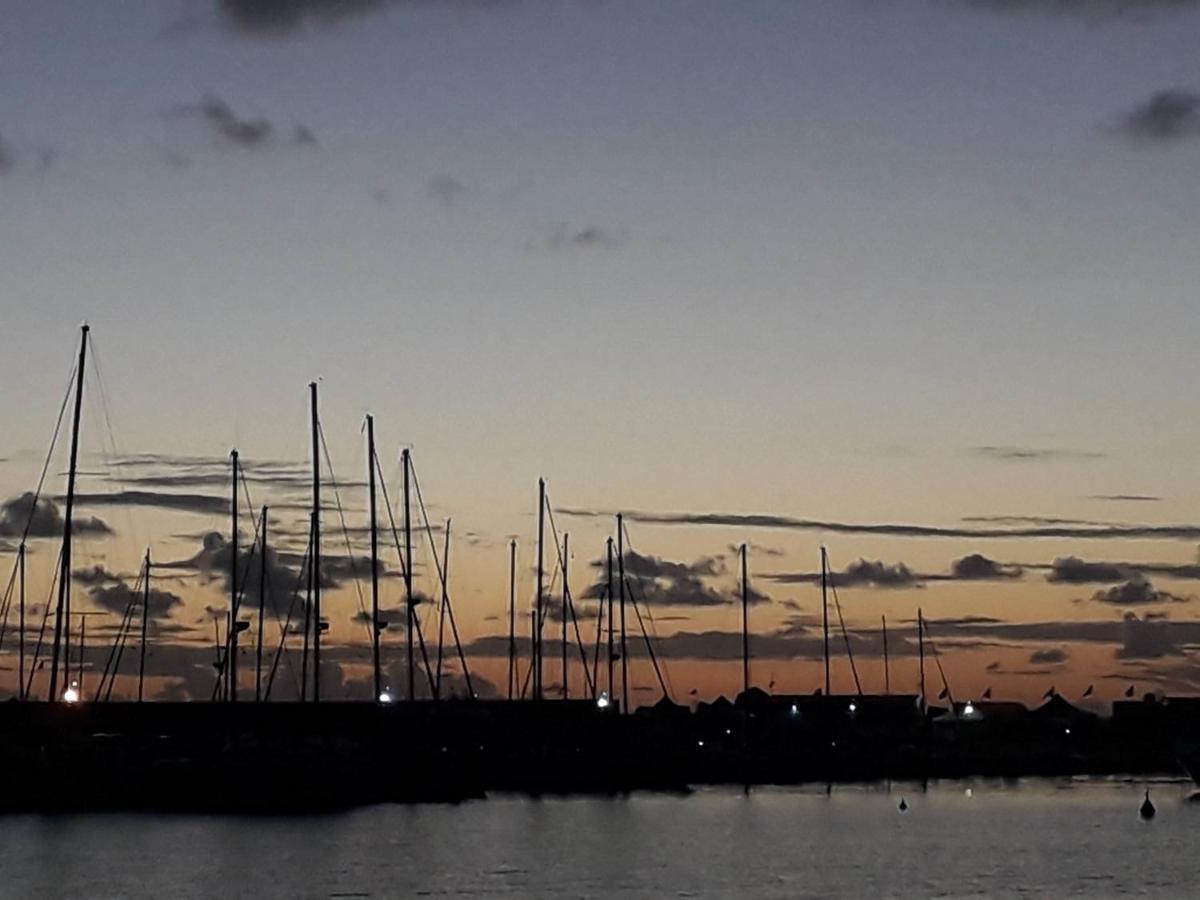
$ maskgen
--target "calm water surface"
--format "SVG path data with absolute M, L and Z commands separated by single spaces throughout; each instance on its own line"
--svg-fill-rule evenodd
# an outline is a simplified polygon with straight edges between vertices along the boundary
M 923 791 L 916 785 L 835 786 L 828 797 L 823 789 L 701 790 L 690 796 L 639 795 L 614 799 L 579 798 L 534 800 L 504 796 L 458 806 L 377 807 L 334 816 L 289 819 L 123 815 L 9 817 L 0 821 L 0 894 L 21 897 L 392 897 L 422 895 L 799 897 L 804 896 L 1198 896 L 1200 889 L 1200 803 L 1188 803 L 1191 783 L 1161 782 L 1150 785 L 1159 815 L 1149 823 L 1138 819 L 1142 782 L 1104 781 L 941 782 Z M 896 808 L 902 796 L 910 808 L 903 814 Z

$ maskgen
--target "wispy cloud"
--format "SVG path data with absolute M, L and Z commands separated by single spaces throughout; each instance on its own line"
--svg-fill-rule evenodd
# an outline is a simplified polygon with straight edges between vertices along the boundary
M 1177 525 L 1117 524 L 1090 526 L 1059 526 L 1055 525 L 1011 528 L 973 528 L 932 526 L 898 523 L 849 523 L 826 520 L 805 519 L 775 514 L 747 513 L 721 513 L 624 511 L 626 520 L 650 525 L 780 529 L 793 531 L 883 535 L 896 537 L 985 539 L 1048 538 L 1111 540 L 1158 539 L 1200 540 L 1200 525 L 1188 524 Z M 590 518 L 612 518 L 616 511 L 563 507 L 555 510 L 561 515 Z
M 999 461 L 1022 462 L 1089 461 L 1106 458 L 1107 454 L 1097 451 L 1057 448 L 1042 448 L 1007 445 L 986 445 L 969 448 L 968 453 L 975 456 Z
M 207 95 L 198 102 L 177 104 L 164 112 L 166 118 L 174 120 L 193 120 L 203 123 L 215 138 L 218 147 L 235 147 L 245 149 L 262 149 L 274 145 L 277 129 L 274 123 L 262 116 L 246 116 L 237 114 L 227 102 L 213 95 Z M 297 146 L 317 146 L 317 140 L 312 131 L 304 124 L 296 124 L 293 128 L 290 143 Z
M 1101 501 L 1122 502 L 1159 502 L 1163 499 L 1159 496 L 1144 494 L 1098 494 L 1089 496 L 1089 499 Z
M 611 249 L 621 246 L 625 239 L 622 233 L 597 225 L 573 226 L 566 223 L 558 223 L 551 230 L 546 243 L 551 250 L 563 250 L 573 248 L 590 248 Z

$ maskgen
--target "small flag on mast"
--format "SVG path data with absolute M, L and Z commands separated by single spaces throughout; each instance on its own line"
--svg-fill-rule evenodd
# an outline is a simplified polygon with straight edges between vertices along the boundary
M 1057 693 L 1055 687 L 1052 685 L 1043 696 L 1043 699 L 1050 699 L 1054 697 Z
M 992 690 L 990 686 L 988 686 L 981 695 L 982 699 L 990 700 L 992 696 Z
M 1094 691 L 1094 685 L 1089 684 L 1085 691 L 1083 693 L 1082 697 L 1086 698 L 1092 695 Z
M 1130 684 L 1124 693 L 1124 697 L 1131 698 L 1135 695 L 1135 685 Z

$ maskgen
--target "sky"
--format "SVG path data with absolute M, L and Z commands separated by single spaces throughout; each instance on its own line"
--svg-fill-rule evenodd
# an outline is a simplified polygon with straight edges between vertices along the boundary
M 308 382 L 318 380 L 326 446 L 323 551 L 333 571 L 325 602 L 333 695 L 369 696 L 369 650 L 359 614 L 367 590 L 364 414 L 372 413 L 392 507 L 399 510 L 399 448 L 410 447 L 432 526 L 416 557 L 418 591 L 437 598 L 443 520 L 452 518 L 449 590 L 478 683 L 504 686 L 509 540 L 518 540 L 518 619 L 525 628 L 535 593 L 537 478 L 547 479 L 554 533 L 572 535 L 568 573 L 587 646 L 595 642 L 595 585 L 616 512 L 626 513 L 631 575 L 676 699 L 730 693 L 741 686 L 737 546 L 748 543 L 755 683 L 805 693 L 820 685 L 820 545 L 827 546 L 846 632 L 835 611 L 834 689 L 856 690 L 844 647 L 851 645 L 863 690 L 883 689 L 881 618 L 889 620 L 892 690 L 916 690 L 915 614 L 922 607 L 955 696 L 992 693 L 1034 702 L 1049 688 L 1108 701 L 1129 688 L 1193 692 L 1200 568 L 1200 419 L 1187 414 L 1199 339 L 1200 3 L 1189 0 L 771 0 L 748 3 L 613 0 L 200 0 L 108 4 L 19 2 L 0 16 L 0 510 L 0 572 L 6 585 L 77 349 L 80 322 L 93 329 L 85 386 L 73 607 L 91 612 L 89 668 L 101 668 L 148 545 L 155 562 L 153 689 L 163 696 L 206 697 L 212 686 L 212 623 L 229 607 L 220 546 L 229 536 L 227 453 L 240 450 L 251 508 L 270 503 L 278 579 L 298 583 L 307 536 Z M 29 544 L 29 601 L 39 622 L 55 564 L 68 431 L 57 442 Z M 658 682 L 631 624 L 631 679 L 636 703 L 656 700 Z M 393 610 L 402 597 L 391 533 L 385 541 L 383 605 Z M 383 639 L 389 682 L 402 678 L 403 634 L 394 626 Z M 562 578 L 546 548 L 547 583 L 557 598 Z M 243 679 L 252 678 L 253 642 L 242 641 Z M 0 653 L 14 651 L 14 600 Z M 243 548 L 254 538 L 253 517 L 242 515 Z

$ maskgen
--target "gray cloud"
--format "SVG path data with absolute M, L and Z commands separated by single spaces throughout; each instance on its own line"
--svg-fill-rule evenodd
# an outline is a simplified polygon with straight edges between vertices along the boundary
M 430 179 L 426 187 L 427 193 L 441 203 L 448 206 L 454 205 L 465 191 L 465 186 L 457 179 L 449 175 L 439 174 Z
M 275 124 L 263 117 L 247 117 L 237 114 L 227 102 L 213 95 L 207 95 L 198 102 L 177 104 L 166 111 L 164 115 L 169 119 L 191 119 L 202 123 L 210 130 L 220 146 L 248 149 L 262 149 L 272 145 L 277 131 Z M 311 129 L 302 124 L 296 124 L 293 129 L 290 143 L 295 146 L 316 146 L 317 140 Z
M 1172 623 L 1163 619 L 1139 618 L 1133 612 L 1127 612 L 1123 617 L 1122 643 L 1116 654 L 1119 659 L 1157 659 L 1167 656 L 1183 655 L 1173 632 Z
M 1001 564 L 981 554 L 976 553 L 967 555 L 956 560 L 952 563 L 951 570 L 952 577 L 957 580 L 998 580 L 1018 578 L 1024 573 L 1020 566 Z
M 216 0 L 216 9 L 222 22 L 236 32 L 255 37 L 281 37 L 300 32 L 311 27 L 329 27 L 345 20 L 381 11 L 393 6 L 442 3 L 447 6 L 471 7 L 487 9 L 508 5 L 515 0 Z
M 34 538 L 55 537 L 61 535 L 65 524 L 62 512 L 54 500 L 46 497 L 35 498 L 33 492 L 27 492 L 0 503 L 0 537 L 20 538 L 28 530 L 28 536 Z M 73 519 L 73 531 L 77 534 L 112 534 L 112 529 L 101 519 L 93 517 L 83 517 L 76 515 Z
M 1059 664 L 1065 662 L 1069 657 L 1069 653 L 1065 650 L 1061 648 L 1048 648 L 1034 651 L 1029 658 L 1030 664 Z
M 1200 540 L 1200 525 L 1109 524 L 1092 526 L 1062 526 L 1056 525 L 1007 528 L 972 528 L 929 526 L 898 523 L 848 523 L 824 520 L 814 520 L 774 514 L 713 513 L 624 511 L 626 521 L 657 525 L 710 526 L 741 528 L 767 528 L 797 531 L 884 535 L 899 537 L 987 539 L 1031 538 L 1089 539 L 1104 540 L 1163 539 Z M 555 513 L 566 516 L 593 518 L 612 518 L 616 511 L 574 508 L 558 508 Z
M 620 246 L 624 241 L 623 236 L 609 229 L 594 225 L 578 227 L 559 222 L 553 228 L 547 240 L 547 245 L 550 249 L 587 248 L 602 248 L 611 249 Z
M 1173 142 L 1186 138 L 1200 137 L 1200 92 L 1174 88 L 1159 91 L 1123 115 L 1116 124 L 1116 129 L 1119 133 L 1143 143 L 1162 143 Z
M 145 599 L 144 593 L 140 590 L 135 593 L 125 581 L 119 580 L 115 583 L 93 585 L 88 592 L 89 597 L 99 606 L 113 613 L 122 614 L 132 602 L 139 611 Z M 182 598 L 171 592 L 151 587 L 149 594 L 149 611 L 151 618 L 161 618 L 169 616 L 173 610 L 183 604 Z
M 1105 458 L 1107 454 L 1101 452 L 1055 448 L 1036 448 L 1019 446 L 987 445 L 971 448 L 968 452 L 972 455 L 995 460 L 1025 462 L 1078 461 L 1095 460 Z
M 89 568 L 73 570 L 71 574 L 74 581 L 88 587 L 100 585 L 118 584 L 123 581 L 123 577 L 108 570 L 101 564 L 96 564 Z
M 6 174 L 12 170 L 15 166 L 15 158 L 11 149 L 1 135 L 0 137 L 0 175 Z
M 1160 502 L 1162 498 L 1154 495 L 1136 494 L 1095 494 L 1088 498 L 1094 500 L 1120 502 Z
M 690 563 L 678 562 L 626 550 L 624 560 L 625 575 L 637 600 L 651 606 L 720 606 L 732 603 L 740 596 L 736 589 L 720 590 L 707 583 L 706 579 L 717 578 L 727 571 L 721 557 L 706 556 Z M 601 598 L 606 591 L 605 558 L 591 561 L 592 568 L 596 570 L 596 580 L 581 594 L 582 601 Z M 751 604 L 769 602 L 770 597 L 751 586 L 746 593 Z M 617 576 L 614 566 L 614 583 Z
M 1046 579 L 1054 583 L 1080 584 L 1097 583 L 1113 583 L 1129 578 L 1133 574 L 1132 570 L 1120 564 L 1104 562 L 1088 562 L 1074 556 L 1055 558 L 1051 566 L 1051 570 Z
M 1189 598 L 1184 597 L 1156 589 L 1152 585 L 1148 580 L 1139 575 L 1125 583 L 1097 591 L 1092 597 L 1092 601 L 1124 607 L 1162 603 L 1178 603 L 1189 602 Z
M 75 501 L 82 506 L 138 506 L 162 508 L 208 515 L 217 515 L 226 514 L 229 510 L 229 499 L 223 496 L 187 493 L 176 493 L 156 491 L 127 490 L 109 493 L 78 494 Z
M 998 12 L 1031 12 L 1082 16 L 1094 21 L 1122 18 L 1137 18 L 1158 13 L 1174 12 L 1197 7 L 1197 0 L 953 0 L 960 5 Z

